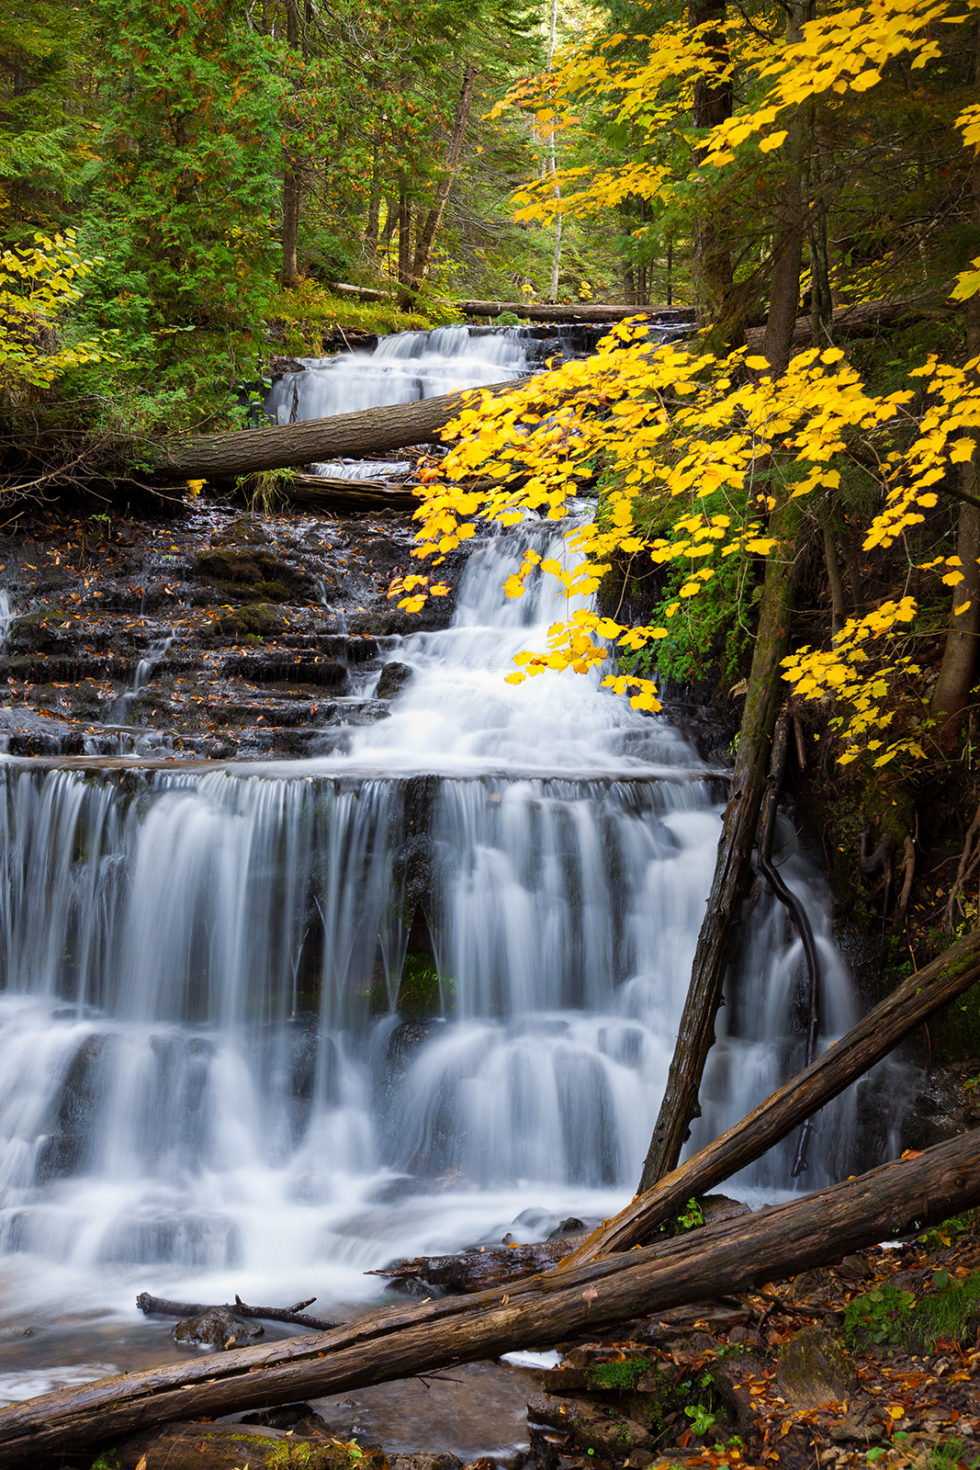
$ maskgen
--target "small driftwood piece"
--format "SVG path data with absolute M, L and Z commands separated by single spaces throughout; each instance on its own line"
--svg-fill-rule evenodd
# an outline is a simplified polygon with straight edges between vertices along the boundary
M 199 1316 L 206 1312 L 216 1310 L 226 1311 L 242 1317 L 281 1322 L 308 1327 L 317 1330 L 326 1330 L 335 1327 L 338 1323 L 307 1314 L 303 1309 L 316 1301 L 315 1297 L 304 1300 L 289 1308 L 256 1307 L 245 1304 L 236 1293 L 234 1304 L 198 1304 L 174 1301 L 155 1297 L 146 1292 L 141 1292 L 136 1299 L 136 1305 L 145 1315 L 158 1315 L 183 1319 Z

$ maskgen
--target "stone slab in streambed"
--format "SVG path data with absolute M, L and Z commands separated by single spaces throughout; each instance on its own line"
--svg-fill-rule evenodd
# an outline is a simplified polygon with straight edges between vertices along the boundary
M 0 750 L 18 757 L 105 757 L 133 755 L 167 761 L 304 758 L 343 749 L 345 730 L 385 717 L 399 682 L 390 677 L 378 698 L 372 693 L 376 675 L 400 635 L 418 628 L 442 626 L 452 617 L 453 596 L 433 602 L 421 617 L 409 617 L 386 593 L 393 578 L 411 570 L 412 521 L 389 511 L 343 518 L 305 513 L 263 515 L 188 501 L 173 518 L 78 517 L 45 511 L 23 532 L 0 536 L 0 582 L 13 614 L 0 654 Z M 452 559 L 440 572 L 454 581 Z

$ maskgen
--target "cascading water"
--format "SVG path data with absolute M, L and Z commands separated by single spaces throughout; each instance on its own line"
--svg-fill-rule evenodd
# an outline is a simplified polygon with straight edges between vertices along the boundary
M 722 786 L 665 720 L 642 716 L 586 678 L 548 673 L 517 689 L 503 681 L 517 649 L 539 646 L 564 605 L 546 583 L 515 603 L 498 592 L 529 539 L 554 556 L 554 527 L 531 525 L 488 541 L 471 556 L 451 629 L 410 636 L 397 651 L 413 674 L 386 721 L 350 732 L 345 753 L 315 762 L 211 771 L 79 773 L 6 767 L 0 916 L 6 989 L 0 1001 L 0 1254 L 8 1325 L 55 1316 L 67 1300 L 81 1313 L 127 1313 L 138 1288 L 197 1300 L 272 1299 L 363 1300 L 374 1288 L 361 1272 L 392 1257 L 498 1238 L 522 1211 L 536 1212 L 523 1236 L 545 1234 L 562 1215 L 610 1213 L 634 1188 L 666 1073 L 717 843 Z M 788 940 L 783 912 L 761 900 L 734 981 L 739 1034 L 723 1037 L 706 1084 L 702 1131 L 713 1133 L 756 1101 L 793 1066 L 797 943 Z M 825 1029 L 837 1032 L 849 1022 L 848 983 L 828 934 L 825 898 L 801 858 L 783 867 L 815 916 L 823 967 Z M 418 973 L 420 928 L 443 999 L 439 1019 L 398 1020 Z M 846 1170 L 846 1109 L 821 1122 L 809 1182 Z M 784 1154 L 754 1180 L 784 1187 L 790 1167 Z M 11 1396 L 37 1390 L 37 1378 L 6 1385 Z
M 315 761 L 193 769 L 52 770 L 8 760 L 2 770 L 0 889 L 0 1399 L 103 1373 L 137 1357 L 172 1352 L 134 1319 L 137 1290 L 188 1299 L 284 1302 L 317 1295 L 317 1311 L 362 1302 L 381 1288 L 362 1272 L 393 1258 L 499 1239 L 511 1225 L 523 1239 L 541 1238 L 563 1217 L 609 1215 L 634 1190 L 669 1063 L 714 860 L 725 786 L 665 720 L 636 713 L 590 678 L 547 673 L 517 688 L 505 682 L 517 650 L 545 647 L 548 627 L 570 609 L 548 580 L 511 602 L 499 590 L 531 542 L 543 557 L 563 555 L 554 525 L 531 522 L 484 542 L 470 555 L 450 629 L 413 634 L 390 652 L 409 676 L 385 720 L 336 732 L 332 755 Z M 781 908 L 763 895 L 747 924 L 705 1085 L 696 1142 L 737 1118 L 797 1066 L 802 1049 L 796 1007 L 800 950 Z M 407 337 L 295 376 L 299 418 L 359 407 L 362 378 L 381 369 L 364 402 L 394 402 L 524 372 L 521 342 L 451 329 Z M 782 874 L 804 897 L 821 950 L 824 1041 L 850 1023 L 850 985 L 830 938 L 827 896 L 786 833 Z M 849 1108 L 844 1103 L 822 1113 L 812 1145 L 808 1187 L 848 1171 Z M 771 1192 L 788 1186 L 792 1144 L 757 1165 L 747 1184 Z M 293 385 L 285 381 L 279 413 L 288 419 Z M 22 1338 L 33 1332 L 30 1368 Z
M 304 371 L 285 375 L 272 387 L 265 409 L 274 422 L 284 423 L 429 398 L 461 388 L 472 388 L 516 377 L 527 371 L 526 345 L 517 332 L 482 332 L 461 326 L 447 326 L 427 332 L 410 332 L 382 338 L 373 351 L 360 350 L 306 362 Z

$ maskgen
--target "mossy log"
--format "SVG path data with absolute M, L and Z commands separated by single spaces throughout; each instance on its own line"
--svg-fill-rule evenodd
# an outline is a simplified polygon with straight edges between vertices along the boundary
M 223 1415 L 256 1406 L 287 1403 L 410 1376 L 446 1365 L 494 1357 L 516 1349 L 553 1343 L 580 1332 L 594 1332 L 672 1306 L 711 1299 L 836 1260 L 883 1237 L 915 1231 L 980 1203 L 980 1129 L 804 1198 L 704 1228 L 677 1239 L 538 1276 L 501 1293 L 499 1289 L 377 1311 L 329 1331 L 105 1379 L 48 1394 L 0 1409 L 0 1465 L 37 1464 L 62 1451 L 103 1443 L 168 1422 Z
M 175 1424 L 133 1436 L 116 1447 L 116 1462 L 121 1470 L 355 1470 L 374 1470 L 384 1463 L 379 1453 L 355 1458 L 341 1442 L 296 1435 L 284 1430 L 241 1424 L 212 1424 L 199 1422 Z

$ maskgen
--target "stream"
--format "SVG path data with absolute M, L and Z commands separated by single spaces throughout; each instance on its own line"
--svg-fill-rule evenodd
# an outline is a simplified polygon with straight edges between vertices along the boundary
M 399 1257 L 548 1235 L 570 1216 L 593 1222 L 624 1205 L 635 1187 L 664 1084 L 714 861 L 726 784 L 665 718 L 637 713 L 589 677 L 549 672 L 517 688 L 504 682 L 516 651 L 545 647 L 548 626 L 570 609 L 553 582 L 509 602 L 499 588 L 528 545 L 561 558 L 561 529 L 535 520 L 478 543 L 463 572 L 451 626 L 388 640 L 384 658 L 403 667 L 388 717 L 344 730 L 320 757 L 165 768 L 50 769 L 26 759 L 4 765 L 0 888 L 0 1399 L 175 1357 L 166 1330 L 137 1316 L 137 1291 L 186 1300 L 288 1303 L 315 1295 L 318 1314 L 351 1316 L 380 1295 L 382 1283 L 363 1272 Z M 691 1147 L 716 1135 L 798 1067 L 804 1049 L 797 1003 L 802 950 L 781 906 L 762 893 L 741 934 Z M 851 980 L 832 939 L 829 894 L 784 821 L 776 861 L 810 913 L 822 962 L 824 1045 L 853 1021 Z M 811 1143 L 807 1190 L 850 1173 L 856 1126 L 848 1098 L 821 1113 Z M 457 340 L 387 345 L 374 356 L 385 384 L 428 353 L 440 359 L 433 392 L 473 379 L 472 355 Z M 789 1188 L 793 1139 L 725 1188 L 750 1201 L 777 1198 Z M 345 367 L 307 368 L 301 414 L 325 412 Z M 482 360 L 488 382 L 517 347 L 510 338 Z M 366 392 L 363 373 L 346 365 L 351 394 Z M 488 1447 L 486 1423 L 463 1452 Z M 382 671 L 363 674 L 368 699 Z

